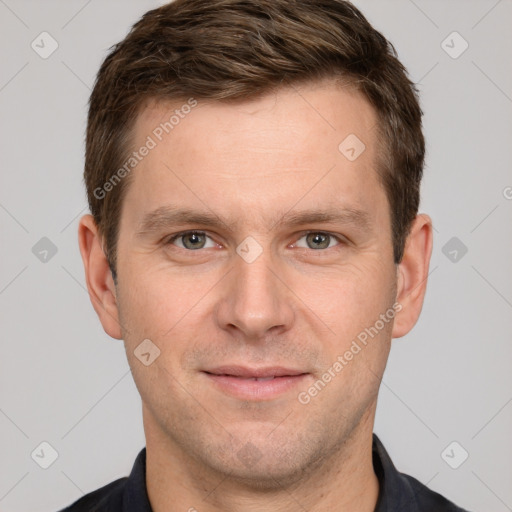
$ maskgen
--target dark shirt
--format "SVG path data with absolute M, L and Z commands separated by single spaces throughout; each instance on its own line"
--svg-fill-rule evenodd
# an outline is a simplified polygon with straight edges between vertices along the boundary
M 373 461 L 374 469 L 379 481 L 380 490 L 375 512 L 468 512 L 458 507 L 439 494 L 432 491 L 412 477 L 398 472 L 377 436 L 373 433 Z M 129 477 L 121 478 L 105 486 L 82 497 L 60 512 L 152 512 L 147 493 L 145 478 L 146 468 L 146 448 L 142 448 L 136 459 Z

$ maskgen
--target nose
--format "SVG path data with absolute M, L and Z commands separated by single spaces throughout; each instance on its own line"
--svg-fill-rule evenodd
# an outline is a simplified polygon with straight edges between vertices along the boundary
M 234 263 L 235 268 L 227 275 L 227 285 L 216 309 L 217 320 L 219 327 L 232 333 L 247 341 L 257 341 L 263 339 L 271 334 L 275 335 L 290 328 L 294 319 L 293 294 L 286 284 L 285 276 L 281 274 L 277 265 L 273 264 L 269 249 L 265 249 L 256 260 L 249 262 L 236 255 Z

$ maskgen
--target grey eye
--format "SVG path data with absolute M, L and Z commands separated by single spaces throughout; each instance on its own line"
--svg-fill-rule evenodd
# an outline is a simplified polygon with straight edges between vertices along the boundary
M 330 239 L 329 235 L 318 233 L 309 233 L 306 238 L 309 246 L 313 249 L 320 249 L 327 248 L 329 245 Z
M 313 250 L 324 249 L 332 247 L 331 243 L 336 242 L 336 238 L 334 236 L 327 233 L 317 232 L 312 232 L 303 236 L 298 240 L 306 239 L 306 245 L 301 244 L 297 242 L 297 246 L 301 247 L 305 247 Z
M 205 248 L 207 241 L 209 237 L 205 233 L 199 232 L 192 232 L 183 233 L 176 236 L 172 238 L 169 242 L 174 244 L 182 248 L 190 250 L 195 250 Z M 213 242 L 211 246 L 214 246 Z

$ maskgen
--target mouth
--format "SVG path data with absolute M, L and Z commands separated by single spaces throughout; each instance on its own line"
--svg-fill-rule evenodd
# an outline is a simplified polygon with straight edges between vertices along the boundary
M 291 391 L 306 379 L 310 374 L 304 371 L 295 369 L 280 367 L 250 368 L 238 366 L 225 366 L 202 371 L 206 376 L 221 392 L 242 400 L 252 400 L 259 401 L 270 400 Z

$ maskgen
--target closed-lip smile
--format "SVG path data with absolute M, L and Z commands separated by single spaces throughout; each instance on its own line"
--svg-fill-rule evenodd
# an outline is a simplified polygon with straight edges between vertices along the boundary
M 237 398 L 245 400 L 254 400 L 259 401 L 270 400 L 289 391 L 303 381 L 309 373 L 303 370 L 293 369 L 280 366 L 264 367 L 253 368 L 235 365 L 225 365 L 202 371 L 221 391 Z

